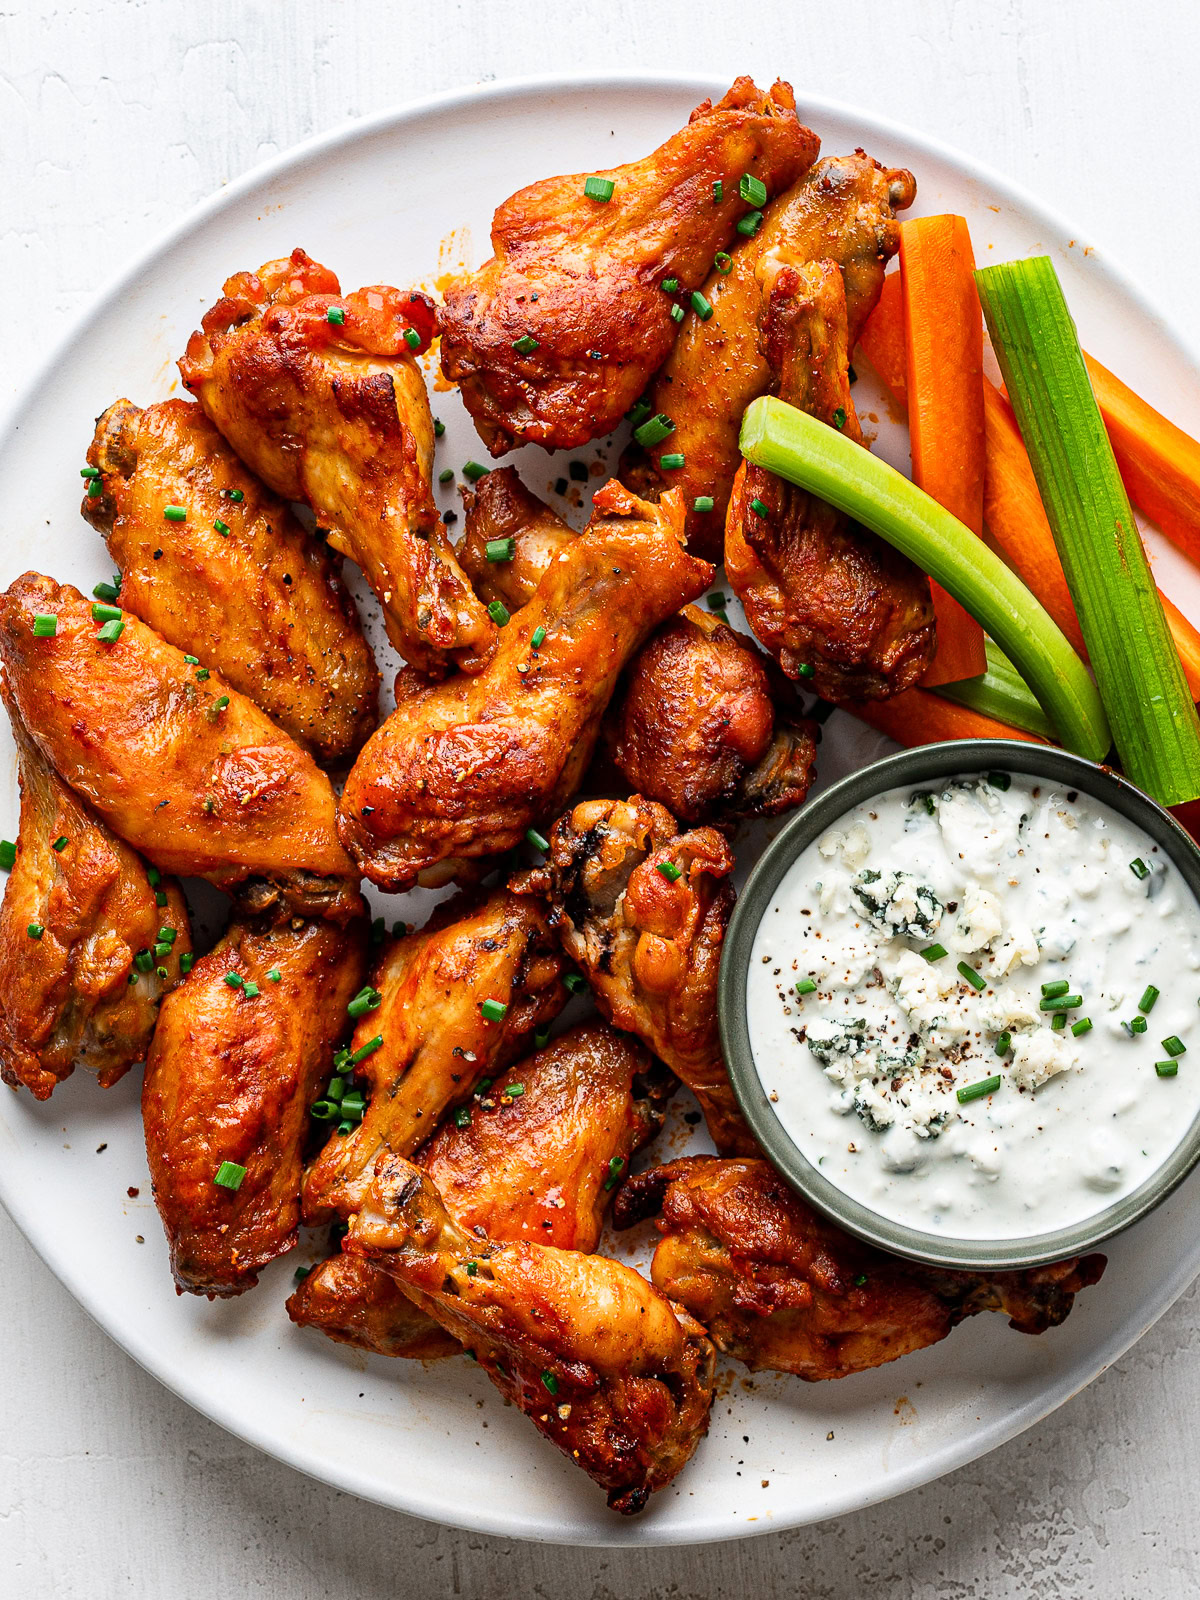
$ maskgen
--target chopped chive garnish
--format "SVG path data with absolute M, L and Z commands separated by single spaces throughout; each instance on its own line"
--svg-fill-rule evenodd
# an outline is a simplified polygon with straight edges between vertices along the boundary
M 119 584 L 102 581 L 94 586 L 92 593 L 96 598 L 107 601 L 112 601 L 117 599 L 119 595 Z
M 293 1277 L 294 1283 L 298 1285 L 306 1279 L 312 1269 L 308 1267 L 301 1266 L 296 1268 Z
M 435 436 L 439 438 L 445 435 L 445 425 L 440 419 L 435 417 L 433 420 L 433 424 Z
M 96 478 L 101 476 L 101 472 L 99 468 L 94 466 L 87 465 L 80 469 L 80 476 L 84 478 Z
M 564 984 L 568 991 L 573 994 L 578 993 L 586 988 L 586 979 L 581 975 L 577 973 L 569 973 L 564 978 Z
M 356 1019 L 377 1008 L 381 1003 L 383 996 L 376 990 L 367 985 L 347 1005 L 347 1014 L 351 1017 Z
M 524 1085 L 519 1083 L 510 1083 L 503 1088 L 502 1092 L 502 1096 L 510 1100 L 522 1097 L 525 1092 Z
M 713 204 L 721 204 L 723 200 L 723 181 L 719 179 L 714 181 L 712 186 Z
M 478 1269 L 477 1262 L 472 1259 L 465 1262 L 465 1270 L 467 1275 L 473 1277 L 477 1275 Z
M 535 1030 L 533 1036 L 534 1047 L 539 1050 L 545 1047 L 549 1040 L 550 1034 L 549 1024 Z
M 539 340 L 528 334 L 524 334 L 513 343 L 514 350 L 521 354 L 526 355 L 533 353 L 539 346 Z
M 664 413 L 658 413 L 634 429 L 633 436 L 636 442 L 643 447 L 650 447 L 663 441 L 674 431 L 675 423 Z
M 1136 1016 L 1130 1021 L 1124 1021 L 1120 1024 L 1130 1036 L 1146 1033 L 1148 1025 L 1145 1016 Z
M 345 1096 L 349 1081 L 345 1076 L 336 1075 L 331 1078 L 326 1097 L 331 1101 L 340 1104 Z
M 1011 786 L 1011 774 L 1001 771 L 995 771 L 987 773 L 987 780 L 994 787 L 1006 792 Z
M 343 1115 L 360 1120 L 366 1107 L 366 1103 L 361 1094 L 357 1092 L 344 1093 L 340 1101 L 340 1108 Z
M 798 676 L 803 679 L 812 679 L 815 675 L 815 667 L 809 663 L 802 663 L 795 668 Z
M 815 981 L 809 978 L 805 978 L 797 982 L 795 986 L 795 990 L 797 994 L 802 996 L 816 991 L 818 986 Z
M 8 840 L 0 840 L 0 869 L 7 871 L 12 869 L 15 864 L 16 856 L 16 847 L 15 842 Z
M 1061 1031 L 1065 1028 L 1066 1022 L 1066 1017 L 1065 1013 L 1061 1011 L 1057 1011 L 1052 1016 L 1050 1020 L 1050 1025 L 1053 1031 Z
M 1178 1036 L 1171 1035 L 1161 1041 L 1162 1046 L 1168 1055 L 1175 1057 L 1181 1055 L 1186 1052 L 1186 1047 Z
M 683 321 L 685 313 L 683 307 L 677 303 L 670 306 L 670 315 L 673 321 L 680 323 Z
M 1071 1030 L 1074 1036 L 1080 1036 L 1092 1030 L 1093 1025 L 1090 1019 L 1085 1017 L 1072 1024 Z
M 239 1189 L 246 1175 L 246 1167 L 224 1159 L 218 1168 L 213 1180 L 215 1184 L 234 1192 Z
M 211 676 L 210 669 L 206 668 L 201 668 L 196 671 L 195 675 L 196 681 L 205 681 Z
M 508 1005 L 495 999 L 490 998 L 484 1000 L 480 1006 L 481 1014 L 485 1021 L 494 1022 L 502 1020 L 507 1013 Z
M 516 543 L 514 537 L 488 540 L 485 549 L 486 559 L 490 562 L 496 563 L 509 562 L 514 559 L 516 551 Z
M 332 306 L 327 309 L 326 317 L 327 323 L 337 326 L 343 326 L 345 322 L 345 310 L 340 307 Z
M 1064 979 L 1041 984 L 1041 996 L 1049 1000 L 1068 993 L 1070 989 L 1070 981 Z
M 669 277 L 662 280 L 661 287 L 663 291 L 669 294 L 674 294 L 678 292 L 679 284 L 677 277 Z M 648 407 L 649 401 L 643 401 L 638 404 L 644 404 Z
M 1178 1071 L 1178 1062 L 1173 1059 L 1168 1061 L 1156 1062 L 1155 1067 L 1156 1074 L 1160 1077 L 1172 1077 L 1177 1075 Z
M 618 1157 L 612 1157 L 608 1165 L 608 1173 L 604 1185 L 605 1192 L 611 1191 L 615 1187 L 626 1164 L 625 1159 Z
M 1137 857 L 1129 863 L 1130 869 L 1139 880 L 1143 880 L 1149 876 L 1150 870 L 1141 858 Z
M 97 640 L 108 643 L 115 642 L 121 637 L 125 627 L 125 620 L 111 620 L 104 623 L 97 633 Z
M 750 509 L 758 516 L 764 518 L 768 517 L 768 509 L 764 502 L 758 498 L 754 498 L 751 502 Z
M 726 252 L 717 252 L 714 258 L 714 266 L 717 272 L 722 275 L 728 275 L 732 269 L 732 257 Z
M 840 406 L 834 409 L 832 417 L 833 424 L 839 431 L 844 429 L 847 421 L 847 414 L 844 408 Z
M 987 987 L 987 982 L 977 971 L 964 961 L 959 963 L 956 969 L 961 977 L 980 993 Z
M 673 452 L 661 455 L 659 461 L 660 468 L 664 470 L 675 470 L 682 469 L 685 464 L 685 457 L 683 453 Z
M 156 907 L 163 908 L 167 906 L 167 897 L 165 892 L 160 889 L 155 894 Z
M 69 841 L 67 835 L 60 835 L 53 841 L 52 848 L 55 852 L 60 852 L 65 849 Z
M 455 475 L 453 469 L 445 468 L 438 473 L 438 480 L 440 484 L 446 484 L 452 482 Z
M 221 695 L 214 703 L 214 708 L 216 712 L 221 712 L 228 707 L 230 700 L 228 695 Z
M 405 329 L 404 339 L 409 348 L 415 350 L 419 348 L 421 344 L 421 337 L 418 331 L 412 328 Z
M 180 955 L 179 964 L 181 974 L 186 976 L 191 971 L 195 958 L 193 952 L 184 952 Z
M 48 614 L 34 614 L 32 631 L 35 637 L 55 637 L 57 630 L 57 616 Z
M 260 989 L 256 982 L 249 981 L 244 984 L 242 991 L 245 997 L 250 998 L 257 997 L 260 993 Z
M 1042 1011 L 1065 1011 L 1078 1008 L 1082 1003 L 1082 996 L 1078 994 L 1065 993 L 1064 994 L 1040 998 L 1039 1007 Z
M 473 460 L 470 460 L 463 465 L 463 476 L 471 482 L 476 482 L 484 476 L 488 475 L 491 469 Z
M 612 180 L 590 175 L 585 181 L 584 188 L 584 194 L 589 198 L 602 202 L 609 202 L 614 192 L 615 184 Z
M 462 1129 L 468 1127 L 471 1122 L 471 1114 L 469 1108 L 465 1107 L 458 1107 L 454 1114 L 454 1123 L 457 1128 Z
M 317 1121 L 331 1121 L 340 1114 L 336 1102 L 328 1098 L 322 1098 L 312 1104 L 310 1108 L 310 1116 Z
M 1160 994 L 1159 989 L 1152 985 L 1148 985 L 1144 991 L 1139 1001 L 1138 1010 L 1143 1013 L 1150 1013 Z
M 763 219 L 762 211 L 755 210 L 750 212 L 739 220 L 736 226 L 738 232 L 744 236 L 751 237 L 756 233 Z
M 40 940 L 43 936 L 44 930 L 44 926 L 35 922 L 31 922 L 27 927 L 27 933 L 28 937 L 34 940 Z
M 1012 1042 L 1011 1033 L 1005 1029 L 997 1036 L 994 1047 L 994 1053 L 998 1056 L 1003 1056 L 1011 1052 Z
M 506 626 L 510 620 L 510 613 L 501 601 L 496 600 L 489 603 L 487 607 L 488 614 L 497 626 L 502 627 Z
M 745 202 L 755 207 L 763 207 L 767 201 L 767 189 L 760 179 L 749 173 L 744 173 L 739 182 L 739 198 Z
M 199 665 L 199 658 L 191 655 L 185 655 L 184 658 L 185 664 L 194 665 Z
M 668 882 L 676 882 L 682 875 L 682 870 L 672 862 L 662 862 L 657 864 L 656 869 Z
M 713 313 L 713 306 L 700 291 L 696 290 L 691 293 L 690 300 L 692 308 L 702 321 L 706 321 L 710 319 Z
M 228 537 L 230 530 L 229 525 L 217 518 L 213 524 L 214 529 L 223 537 Z
M 133 963 L 137 970 L 143 973 L 148 973 L 153 969 L 154 963 L 152 952 L 146 948 L 137 952 L 133 958 Z
M 227 497 L 235 503 L 241 503 L 244 499 L 244 492 L 240 489 L 231 489 L 227 491 Z
M 224 983 L 232 988 L 239 989 L 243 987 L 245 981 L 241 975 L 235 971 L 231 970 L 224 975 Z
M 123 615 L 120 608 L 109 604 L 97 602 L 92 605 L 91 610 L 93 621 L 104 622 L 118 619 Z
M 531 646 L 534 650 L 538 649 L 543 642 L 546 636 L 546 631 L 543 625 L 539 625 L 534 631 L 530 639 Z
M 921 950 L 919 954 L 928 962 L 933 962 L 942 959 L 948 954 L 948 950 L 943 944 L 936 942 Z
M 350 1055 L 349 1064 L 358 1065 L 383 1046 L 383 1036 L 378 1035 Z
M 98 477 L 88 478 L 85 488 L 86 495 L 90 498 L 99 498 L 103 492 L 103 484 L 101 478 Z
M 959 1102 L 964 1104 L 993 1093 L 1001 1087 L 1001 1079 L 999 1075 L 994 1075 L 957 1090 L 957 1098 Z
M 727 604 L 727 598 L 723 591 L 715 591 L 706 596 L 706 602 L 707 606 L 710 611 L 719 612 L 724 610 Z
M 164 507 L 164 515 L 165 519 L 173 522 L 181 522 L 185 520 L 187 515 L 187 507 L 180 505 L 168 505 Z
M 337 1131 L 339 1135 L 347 1135 L 354 1131 L 355 1124 L 349 1120 L 340 1121 L 337 1127 Z
M 714 499 L 710 496 L 698 496 L 693 503 L 693 510 L 697 513 L 706 513 L 711 512 L 714 508 Z
M 549 840 L 534 828 L 530 827 L 526 832 L 526 840 L 536 849 L 546 854 L 550 848 Z
M 172 944 L 159 940 L 153 947 L 153 953 L 156 960 L 161 961 L 166 959 L 172 954 Z

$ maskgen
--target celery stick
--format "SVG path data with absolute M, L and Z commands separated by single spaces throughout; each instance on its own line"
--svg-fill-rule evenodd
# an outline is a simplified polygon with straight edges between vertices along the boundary
M 985 644 L 988 666 L 985 675 L 936 686 L 933 692 L 1011 727 L 1054 741 L 1055 733 L 1037 701 L 1020 675 L 991 639 L 986 639 Z

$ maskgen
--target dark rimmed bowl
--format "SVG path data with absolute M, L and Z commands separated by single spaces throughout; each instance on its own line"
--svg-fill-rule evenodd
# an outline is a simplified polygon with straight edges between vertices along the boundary
M 858 1238 L 898 1255 L 941 1267 L 980 1270 L 1024 1269 L 1085 1253 L 1150 1212 L 1183 1181 L 1200 1159 L 1200 1113 L 1163 1164 L 1136 1189 L 1075 1226 L 1013 1239 L 962 1239 L 933 1234 L 884 1217 L 843 1192 L 806 1159 L 782 1125 L 755 1069 L 748 1027 L 746 985 L 753 942 L 760 923 L 783 876 L 806 847 L 857 805 L 896 787 L 921 785 L 954 776 L 1005 770 L 1077 789 L 1104 803 L 1146 833 L 1171 860 L 1196 900 L 1200 902 L 1200 851 L 1169 813 L 1113 771 L 1052 747 L 1018 741 L 961 740 L 907 750 L 875 762 L 836 783 L 804 807 L 782 830 L 754 867 L 735 908 L 725 940 L 719 979 L 720 1030 L 726 1061 L 739 1104 L 765 1154 L 790 1185 L 813 1206 Z

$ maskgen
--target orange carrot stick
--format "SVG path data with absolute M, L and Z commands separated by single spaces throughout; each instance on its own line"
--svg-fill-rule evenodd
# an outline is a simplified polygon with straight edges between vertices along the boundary
M 859 347 L 867 356 L 877 374 L 898 405 L 907 408 L 907 366 L 902 289 L 899 272 L 885 276 L 877 304 L 861 330 Z
M 1192 560 L 1200 564 L 1200 444 L 1156 411 L 1092 357 L 1085 355 L 1086 365 L 1123 480 L 1132 501 Z
M 901 744 L 910 747 L 943 741 L 970 738 L 1013 739 L 1037 743 L 1047 742 L 1034 735 L 1021 731 L 920 688 L 913 688 L 885 701 L 865 702 L 848 702 L 839 707 Z
M 984 440 L 982 379 L 983 319 L 973 277 L 975 264 L 965 219 L 955 216 L 917 218 L 902 224 L 899 256 L 904 315 L 909 421 L 914 482 L 979 536 L 983 531 Z M 937 629 L 937 653 L 922 682 L 929 686 L 979 676 L 987 670 L 983 631 L 980 624 L 934 582 L 932 587 Z

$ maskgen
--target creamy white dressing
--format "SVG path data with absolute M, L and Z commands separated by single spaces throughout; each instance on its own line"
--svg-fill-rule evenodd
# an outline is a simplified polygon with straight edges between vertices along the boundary
M 928 791 L 892 790 L 853 810 L 802 853 L 781 881 L 757 931 L 747 982 L 749 1032 L 758 1076 L 790 1138 L 827 1179 L 877 1213 L 928 1232 L 971 1239 L 1021 1238 L 1081 1222 L 1139 1186 L 1171 1154 L 1200 1107 L 1200 909 L 1176 869 L 1150 838 L 1100 801 L 1037 779 L 1003 775 L 949 779 Z M 1042 990 L 1066 980 L 1066 1026 L 1055 1030 Z M 996 1075 L 1000 1086 L 964 1103 L 958 1094 Z M 1175 1063 L 1175 1076 L 1159 1076 L 1155 1063 Z

